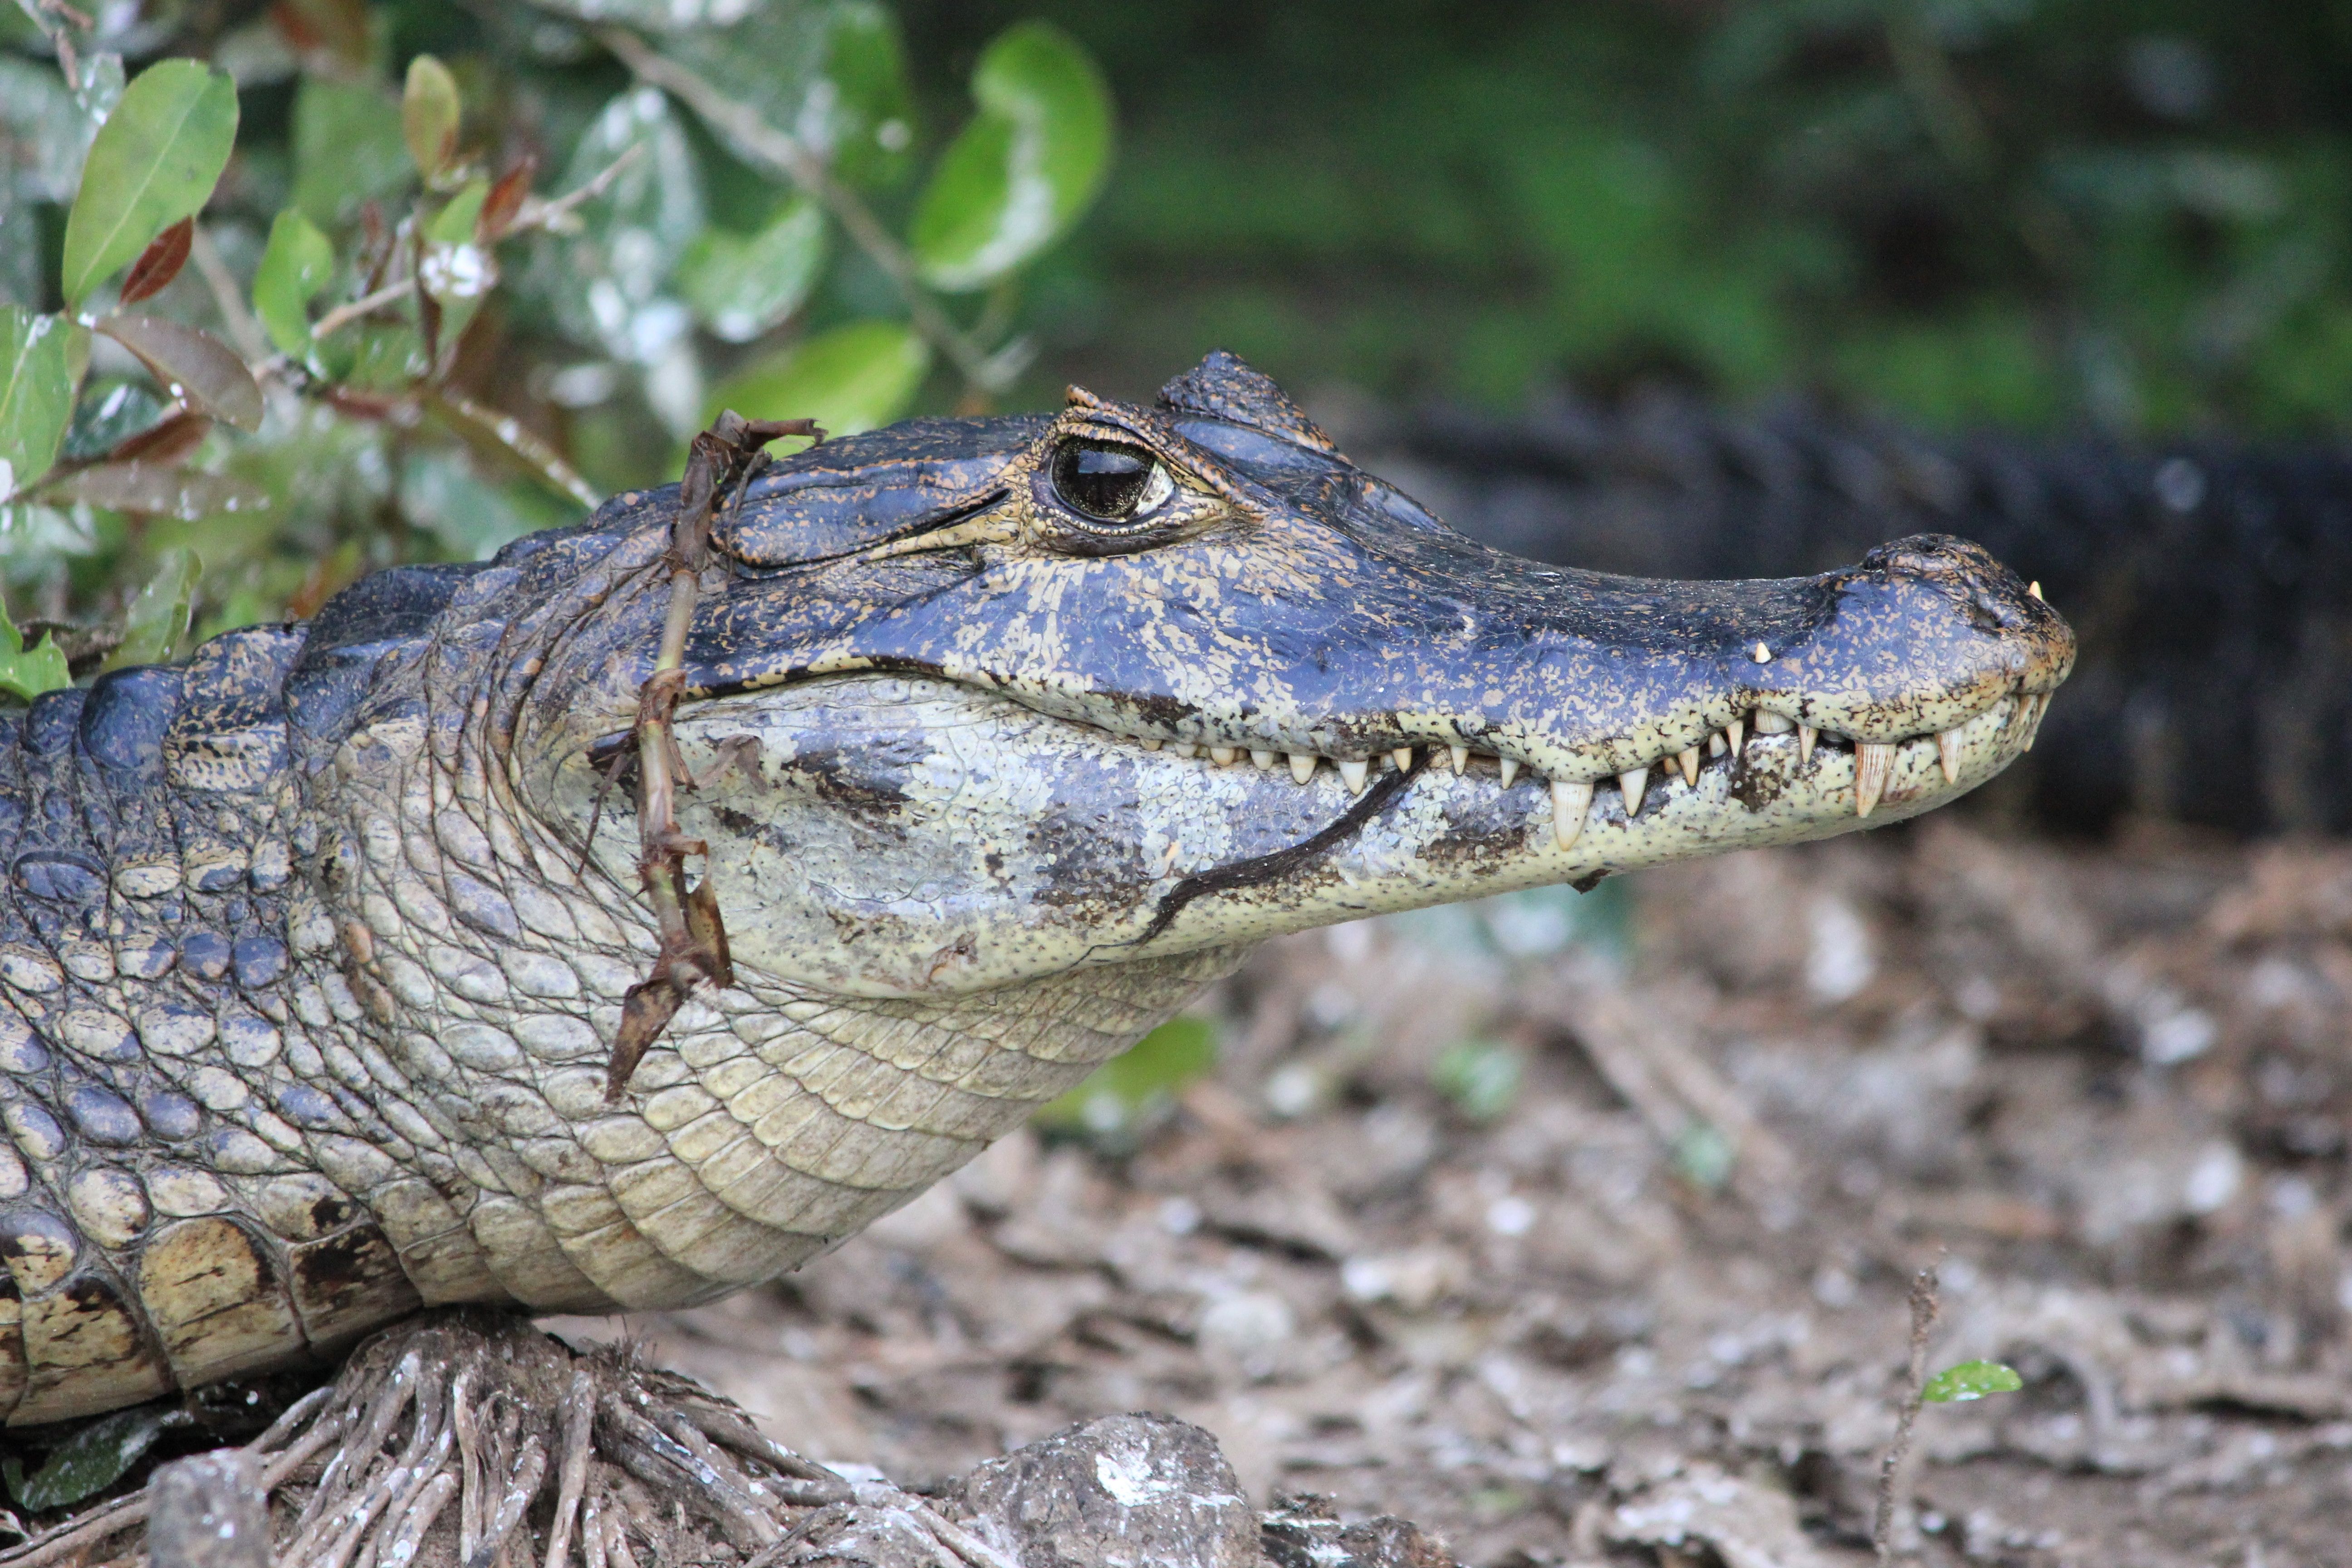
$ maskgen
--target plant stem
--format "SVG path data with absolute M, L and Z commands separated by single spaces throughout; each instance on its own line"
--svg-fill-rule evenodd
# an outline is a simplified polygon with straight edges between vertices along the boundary
M 1937 1268 L 1932 1265 L 1916 1273 L 1908 1298 L 1910 1320 L 1907 1392 L 1900 1408 L 1894 1439 L 1881 1464 L 1872 1539 L 1877 1562 L 1886 1564 L 1894 1560 L 1893 1534 L 1899 1506 L 1907 1500 L 1902 1476 L 1912 1443 L 1915 1426 L 1924 1404 L 1929 1334 L 1940 1313 L 1939 1284 Z
M 859 198 L 833 179 L 828 169 L 799 139 L 769 123 L 756 109 L 732 98 L 692 70 L 657 53 L 632 33 L 610 27 L 598 30 L 596 37 L 642 80 L 674 94 L 730 139 L 824 205 L 854 242 L 892 279 L 918 331 L 945 355 L 972 386 L 988 395 L 1003 394 L 1027 360 L 1027 346 L 1017 342 L 992 354 L 952 321 L 936 300 L 917 280 L 913 259 Z
M 592 510 L 603 504 L 603 496 L 561 455 L 510 416 L 483 406 L 454 388 L 441 387 L 427 394 L 429 404 L 448 421 L 497 445 L 548 486 Z

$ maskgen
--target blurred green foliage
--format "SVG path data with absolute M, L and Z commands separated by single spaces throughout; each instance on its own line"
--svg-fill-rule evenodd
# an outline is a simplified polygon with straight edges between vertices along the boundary
M 307 615 L 362 571 L 402 561 L 485 558 L 521 533 L 577 518 L 608 493 L 675 476 L 688 438 L 723 406 L 855 434 L 929 403 L 985 407 L 1005 397 L 1034 351 L 1020 311 L 1022 274 L 1066 235 L 1100 191 L 1112 154 L 1112 109 L 1100 70 L 1079 45 L 1050 23 L 1014 20 L 980 52 L 964 103 L 923 125 L 895 15 L 871 0 L 300 0 L 200 6 L 149 0 L 84 10 L 30 0 L 0 12 L 0 577 L 17 619 L 0 618 L 0 689 L 24 698 L 121 664 L 173 658 L 194 635 L 259 618 Z
M 2352 384 L 2352 6 L 2318 0 L 1594 0 L 1445 6 L 1417 0 L 1175 0 L 1150 5 L 1026 0 L 1093 48 L 1118 94 L 1123 156 L 1099 213 L 1038 279 L 1057 364 L 1107 394 L 1139 394 L 1215 342 L 1302 391 L 1345 383 L 1403 403 L 1442 395 L 1504 407 L 1563 382 L 1601 395 L 1663 382 L 1742 402 L 1797 391 L 1940 426 L 1982 422 L 2131 434 L 2202 426 L 2301 434 L 2341 429 Z M 927 68 L 957 69 L 1005 20 L 1002 4 L 906 0 L 912 58 Z
M 1105 1063 L 1075 1088 L 1036 1110 L 1033 1124 L 1049 1135 L 1081 1139 L 1108 1152 L 1131 1151 L 1142 1131 L 1171 1107 L 1181 1089 L 1210 1071 L 1219 1055 L 1215 1026 L 1209 1018 L 1187 1014 L 1162 1024 L 1129 1050 Z

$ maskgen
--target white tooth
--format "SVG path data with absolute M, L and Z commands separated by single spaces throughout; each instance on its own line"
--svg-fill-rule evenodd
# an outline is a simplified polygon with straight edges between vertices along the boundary
M 1752 647 L 1750 654 L 1752 660 L 1759 665 L 1770 662 L 1772 655 L 1767 644 L 1759 640 Z
M 1649 769 L 1645 766 L 1626 771 L 1618 775 L 1618 783 L 1628 818 L 1638 813 L 1643 797 Z
M 1400 773 L 1409 773 L 1412 769 L 1414 758 L 1414 749 L 1409 745 L 1393 749 L 1389 755 Z
M 1521 763 L 1515 759 L 1506 757 L 1498 759 L 1500 767 L 1501 785 L 1506 790 L 1510 788 Z
M 1784 716 L 1772 711 L 1759 709 L 1756 711 L 1753 727 L 1758 734 L 1780 734 L 1791 732 L 1795 727 L 1792 721 Z
M 1710 758 L 1721 757 L 1727 753 L 1727 748 L 1725 733 L 1721 731 L 1710 731 L 1707 742 L 1707 752 Z
M 1160 738 L 1143 738 L 1139 742 L 1146 751 L 1156 752 L 1161 749 L 1163 742 Z
M 1288 753 L 1288 763 L 1290 773 L 1297 784 L 1304 785 L 1310 782 L 1315 773 L 1318 760 L 1316 755 L 1309 753 Z
M 1470 753 L 1468 748 L 1458 744 L 1454 744 L 1447 747 L 1454 773 L 1458 777 L 1465 773 Z
M 1211 746 L 1207 752 L 1213 763 L 1219 766 L 1231 765 L 1238 760 L 1240 753 L 1239 748 L 1220 746 Z
M 1274 766 L 1277 759 L 1277 753 L 1271 750 L 1252 749 L 1249 753 L 1254 766 L 1260 771 L 1269 770 Z
M 1580 837 L 1594 795 L 1594 784 L 1590 781 L 1553 780 L 1551 785 L 1556 841 L 1562 850 L 1572 848 Z
M 1701 758 L 1696 746 L 1682 749 L 1675 759 L 1688 787 L 1696 787 Z
M 1189 759 L 1196 756 L 1200 750 L 1196 744 L 1179 741 L 1170 743 L 1168 749 L 1177 756 Z
M 1728 722 L 1725 731 L 1728 750 L 1736 758 L 1740 752 L 1744 742 L 1745 726 L 1743 720 L 1736 718 Z
M 1865 742 L 1857 740 L 1855 743 L 1855 788 L 1857 816 L 1866 817 L 1878 804 L 1889 776 L 1896 750 L 1895 744 Z
M 1937 742 L 1941 768 L 1948 784 L 1957 784 L 1961 765 L 1960 731 L 1958 726 L 1937 732 Z
M 1351 794 L 1360 795 L 1365 790 L 1370 765 L 1366 760 L 1340 760 L 1336 764 L 1342 779 Z
M 1817 731 L 1814 727 L 1800 724 L 1797 728 L 1801 751 L 1801 765 L 1810 761 L 1817 741 Z
M 2029 595 L 2037 600 L 2042 600 L 2043 596 L 2039 580 L 2029 583 Z

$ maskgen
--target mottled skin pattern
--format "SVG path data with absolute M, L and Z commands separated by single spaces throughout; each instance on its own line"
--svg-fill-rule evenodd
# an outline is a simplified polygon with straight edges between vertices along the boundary
M 1143 1033 L 1265 935 L 1407 907 L 1853 827 L 1858 743 L 1893 743 L 1874 822 L 1913 814 L 1983 781 L 2018 754 L 2073 655 L 2063 623 L 1973 545 L 1930 536 L 1884 548 L 1853 571 L 1776 583 L 1667 584 L 1545 568 L 1476 547 L 1347 461 L 1262 376 L 1216 355 L 1143 410 L 1074 396 L 1062 416 L 911 424 L 780 461 L 716 527 L 677 729 L 701 784 L 682 801 L 731 931 L 738 986 L 688 1002 L 614 1104 L 602 1092 L 621 999 L 656 953 L 625 786 L 587 843 L 597 763 L 626 730 L 658 639 L 668 494 L 622 497 L 581 528 L 526 539 L 488 564 L 380 573 L 302 625 L 229 633 L 181 666 L 129 670 L 43 700 L 0 732 L 0 1409 L 14 1425 L 55 1420 L 333 1350 L 423 1302 L 482 1301 L 572 1311 L 688 1304 L 792 1268 L 923 1189 Z M 1055 464 L 1072 440 L 1158 465 L 1147 507 L 1129 521 L 1092 521 L 1069 505 Z

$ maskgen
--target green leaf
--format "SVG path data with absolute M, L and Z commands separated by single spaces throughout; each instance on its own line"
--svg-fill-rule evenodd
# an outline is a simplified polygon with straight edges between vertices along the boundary
M 238 125 L 238 102 L 232 79 L 193 59 L 169 59 L 151 67 L 131 82 L 91 145 L 66 229 L 61 285 L 68 304 L 79 305 L 95 287 L 139 255 L 163 228 L 201 210 L 226 164 Z
M 188 630 L 203 563 L 194 550 L 174 545 L 161 551 L 154 574 L 133 599 L 125 613 L 125 641 L 110 654 L 104 667 L 110 670 L 138 665 L 162 663 L 175 656 Z
M 50 468 L 71 416 L 74 388 L 69 350 L 72 330 L 61 316 L 35 314 L 14 305 L 0 307 L 0 500 L 37 480 Z
M 71 686 L 71 677 L 64 654 L 46 634 L 37 647 L 26 651 L 20 634 L 4 608 L 0 606 L 0 689 L 27 701 L 44 692 Z M 21 1501 L 28 1501 L 13 1475 L 9 1478 L 12 1493 Z
M 835 437 L 887 425 L 905 411 L 930 367 L 929 345 L 904 322 L 877 320 L 856 322 L 821 333 L 759 361 L 716 390 L 706 406 L 705 422 L 730 407 L 750 418 L 814 418 Z
M 5 1463 L 5 1479 L 13 1500 L 25 1509 L 38 1511 L 65 1507 L 91 1497 L 121 1478 L 167 1429 L 192 1424 L 193 1416 L 173 1405 L 162 1403 L 120 1411 L 88 1423 L 50 1451 L 45 1463 L 28 1476 L 13 1455 Z M 13 641 L 16 634 L 10 626 L 0 641 Z M 0 687 L 11 684 L 5 674 L 0 674 Z
M 1975 1401 L 1991 1394 L 2021 1391 L 2024 1384 L 2019 1373 L 2006 1364 L 1985 1361 L 1975 1361 L 1951 1367 L 1933 1376 L 1921 1391 L 1921 1398 L 1927 1403 L 1953 1403 Z
M 676 278 L 686 300 L 716 336 L 731 342 L 751 342 L 783 321 L 803 303 L 822 268 L 826 252 L 826 227 L 823 209 L 807 196 L 792 199 L 758 234 L 744 237 L 712 228 L 698 237 L 682 257 Z
M 755 109 L 769 126 L 787 130 L 826 163 L 835 178 L 857 186 L 894 184 L 909 171 L 914 136 L 912 99 L 898 24 L 890 11 L 873 0 L 803 0 L 799 4 L 762 4 L 721 26 L 697 26 L 656 37 L 655 46 L 737 101 Z M 759 150 L 733 140 L 729 126 L 715 123 L 709 129 L 751 165 L 764 166 Z
M 95 328 L 131 350 L 166 388 L 173 391 L 190 408 L 249 431 L 258 429 L 264 411 L 261 392 L 243 361 L 228 346 L 204 331 L 159 317 L 118 312 L 100 319 Z
M 428 183 L 443 172 L 455 154 L 462 109 L 456 79 L 442 61 L 428 54 L 420 54 L 411 60 L 405 79 L 401 111 L 404 138 L 412 159 Z
M 326 287 L 335 265 L 332 248 L 325 235 L 299 210 L 289 207 L 276 216 L 252 286 L 254 310 L 274 346 L 290 357 L 302 358 L 309 350 L 312 332 L 306 307 Z
M 194 521 L 224 512 L 267 510 L 271 498 L 257 487 L 232 476 L 178 468 L 163 464 L 133 460 L 95 466 L 71 472 L 43 489 L 44 500 L 78 500 L 108 510 Z
M 1186 1015 L 1161 1025 L 1128 1051 L 1102 1065 L 1078 1086 L 1039 1109 L 1032 1118 L 1035 1125 L 1047 1131 L 1112 1140 L 1129 1134 L 1181 1089 L 1211 1069 L 1219 1053 L 1214 1025 L 1206 1018 Z
M 945 290 L 985 288 L 1040 253 L 1064 234 L 1097 195 L 1108 169 L 1112 138 L 1111 100 L 1099 70 L 1079 44 L 1048 24 L 1029 21 L 1010 28 L 985 48 L 974 71 L 972 89 L 982 110 L 948 148 L 921 197 L 912 225 L 911 246 L 925 280 Z
M 401 106 L 370 87 L 310 76 L 304 79 L 296 95 L 293 117 L 295 171 L 292 205 L 322 227 L 332 227 L 356 216 L 368 200 L 385 197 L 401 189 L 415 175 L 404 132 Z
M 533 266 L 548 285 L 561 326 L 576 342 L 603 345 L 613 358 L 643 365 L 659 362 L 691 327 L 689 311 L 664 291 L 685 247 L 706 226 L 708 216 L 698 161 L 683 127 L 662 93 L 635 88 L 607 102 L 576 145 L 560 188 L 570 192 L 585 186 L 634 148 L 640 148 L 596 197 L 578 206 L 583 232 L 567 239 L 545 243 Z
M 476 230 L 489 187 L 488 180 L 478 178 L 469 182 L 436 214 L 426 227 L 426 239 L 442 245 L 454 246 L 470 244 L 476 238 Z

